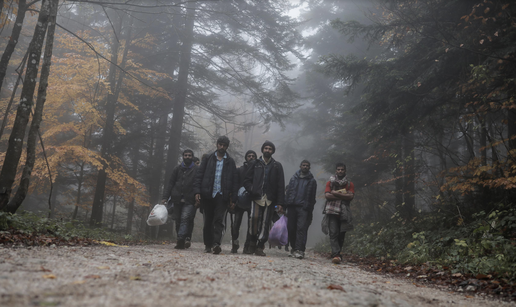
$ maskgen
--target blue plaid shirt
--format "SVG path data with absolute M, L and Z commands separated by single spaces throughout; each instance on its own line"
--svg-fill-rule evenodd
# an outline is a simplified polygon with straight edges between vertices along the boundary
M 218 193 L 222 194 L 221 185 L 221 178 L 223 166 L 224 159 L 228 158 L 227 157 L 227 154 L 225 154 L 222 160 L 219 161 L 217 157 L 214 183 L 212 197 L 214 198 Z M 215 155 L 217 156 L 217 154 L 215 151 Z

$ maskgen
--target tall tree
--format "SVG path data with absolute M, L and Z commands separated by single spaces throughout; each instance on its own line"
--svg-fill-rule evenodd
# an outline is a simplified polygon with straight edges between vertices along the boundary
M 13 185 L 23 148 L 26 129 L 29 120 L 33 105 L 34 97 L 34 93 L 37 81 L 37 77 L 44 39 L 46 33 L 50 15 L 50 0 L 43 0 L 41 6 L 37 24 L 34 31 L 33 37 L 28 50 L 29 55 L 26 72 L 26 76 L 24 82 L 19 105 L 17 111 L 15 121 L 9 139 L 8 147 L 0 175 L 0 210 L 5 210 L 11 195 Z

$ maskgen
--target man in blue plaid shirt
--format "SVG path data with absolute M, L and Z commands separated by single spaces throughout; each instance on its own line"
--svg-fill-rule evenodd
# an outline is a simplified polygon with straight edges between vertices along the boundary
M 217 150 L 212 154 L 210 154 L 203 158 L 194 181 L 194 189 L 196 206 L 201 206 L 204 218 L 203 239 L 205 246 L 205 252 L 217 254 L 221 252 L 221 246 L 222 235 L 225 228 L 224 222 L 227 209 L 234 207 L 237 198 L 238 190 L 238 176 L 234 160 L 230 157 L 227 151 L 230 141 L 226 136 L 220 136 L 216 142 Z

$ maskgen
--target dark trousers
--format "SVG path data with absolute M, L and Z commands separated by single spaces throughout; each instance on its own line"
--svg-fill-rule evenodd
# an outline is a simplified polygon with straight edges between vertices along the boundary
M 247 216 L 249 219 L 250 215 L 250 210 L 247 210 L 236 206 L 233 213 L 231 215 L 231 230 L 232 240 L 234 241 L 238 240 L 240 231 L 240 229 L 244 214 L 245 213 L 247 212 Z M 246 242 L 243 246 L 248 246 L 248 242 L 249 238 L 246 238 Z M 248 227 L 247 236 L 249 236 L 249 224 L 248 222 Z
M 304 210 L 302 206 L 289 206 L 287 212 L 287 219 L 288 217 L 287 225 L 289 242 L 292 248 L 295 250 L 304 252 L 306 248 L 307 234 L 308 228 L 311 222 L 310 215 L 308 211 Z
M 328 214 L 328 219 L 329 233 L 331 250 L 331 258 L 335 257 L 340 256 L 341 250 L 343 246 L 344 241 L 346 232 L 344 231 L 341 232 L 341 221 L 339 215 L 334 215 Z
M 249 236 L 251 244 L 256 244 L 256 247 L 263 250 L 268 239 L 272 215 L 274 211 L 274 205 L 265 206 L 261 206 L 252 201 L 251 213 L 249 221 Z
M 183 203 L 179 203 L 174 205 L 174 219 L 176 224 L 176 228 L 177 238 L 179 240 L 191 239 L 194 224 L 194 220 L 196 212 L 196 207 L 192 204 Z
M 201 199 L 201 205 L 203 209 L 203 217 L 204 221 L 203 234 L 203 239 L 205 246 L 210 248 L 217 245 L 221 245 L 221 241 L 225 227 L 225 223 L 224 219 L 227 209 L 227 202 L 224 201 L 222 195 L 218 194 L 213 198 L 206 199 L 204 198 Z

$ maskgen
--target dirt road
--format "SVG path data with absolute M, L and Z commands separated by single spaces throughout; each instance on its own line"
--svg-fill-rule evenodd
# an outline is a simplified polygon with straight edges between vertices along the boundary
M 334 265 L 327 260 L 310 253 L 302 260 L 287 257 L 287 252 L 276 249 L 269 249 L 266 257 L 253 256 L 229 253 L 230 246 L 224 246 L 221 255 L 205 254 L 201 244 L 195 242 L 189 250 L 175 250 L 169 245 L 69 247 L 0 248 L 0 306 L 303 306 L 307 305 L 338 306 L 513 306 L 516 304 L 488 300 L 431 288 L 415 285 L 407 281 L 371 274 L 349 264 Z

